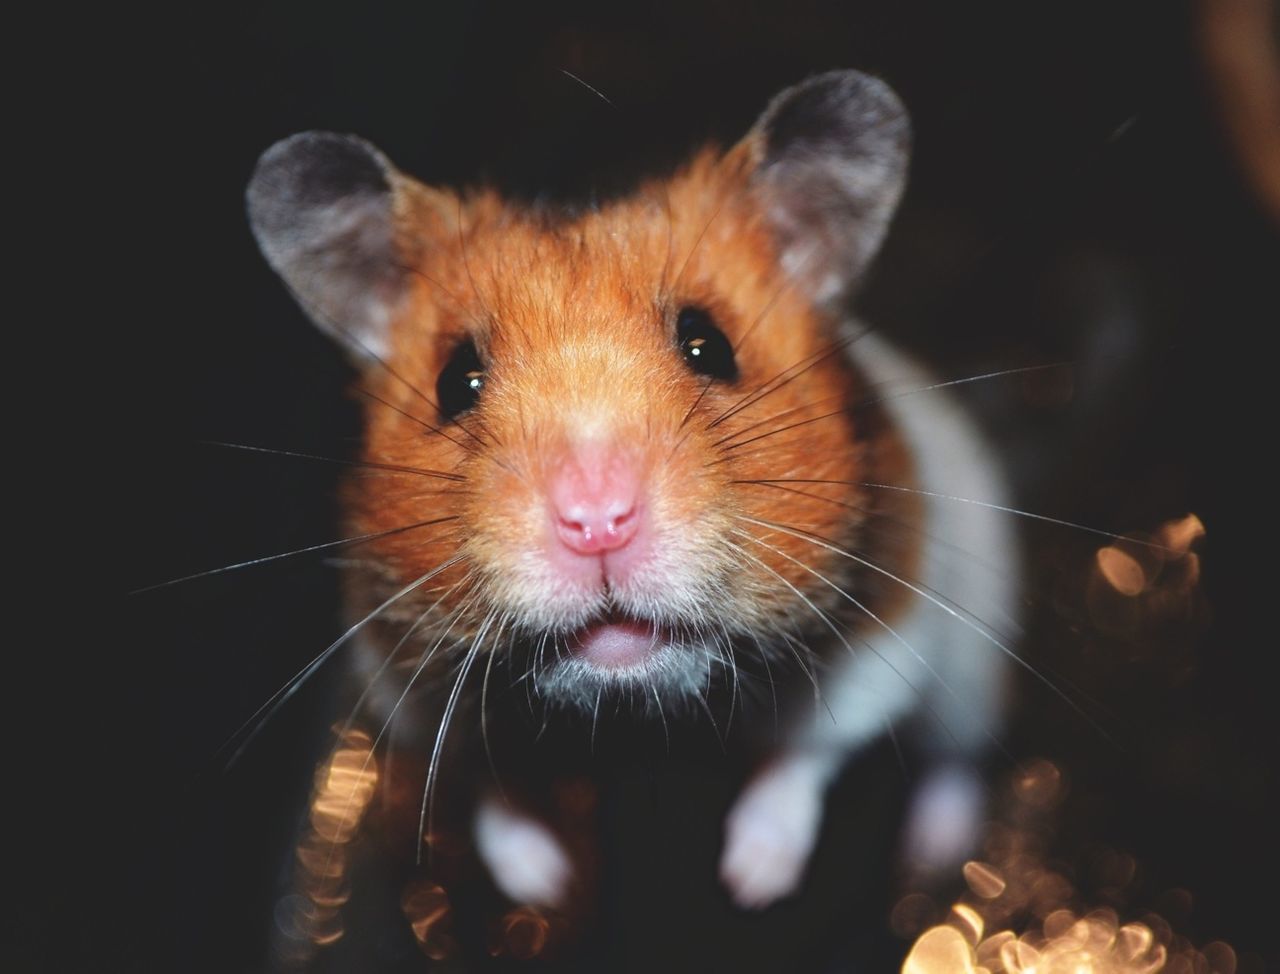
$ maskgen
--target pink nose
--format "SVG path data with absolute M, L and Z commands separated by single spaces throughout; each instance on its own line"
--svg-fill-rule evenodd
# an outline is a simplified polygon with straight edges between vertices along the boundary
M 619 455 L 595 450 L 580 450 L 551 476 L 548 490 L 557 536 L 568 549 L 582 555 L 600 554 L 624 548 L 635 537 L 641 521 L 638 509 L 639 481 L 634 465 Z
M 606 509 L 576 510 L 568 516 L 560 515 L 557 524 L 557 532 L 563 543 L 575 552 L 585 555 L 603 553 L 621 548 L 628 544 L 636 532 L 637 522 L 633 508 L 629 508 L 616 516 Z

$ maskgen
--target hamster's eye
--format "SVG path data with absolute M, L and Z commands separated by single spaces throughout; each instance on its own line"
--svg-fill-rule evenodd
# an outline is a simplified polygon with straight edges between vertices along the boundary
M 714 378 L 732 382 L 739 376 L 732 346 L 723 332 L 716 327 L 711 316 L 706 310 L 696 307 L 685 307 L 678 313 L 676 325 L 677 340 L 685 361 L 694 372 Z
M 458 346 L 441 372 L 436 385 L 437 401 L 441 412 L 446 421 L 475 406 L 484 385 L 485 377 L 484 370 L 474 343 L 468 340 Z

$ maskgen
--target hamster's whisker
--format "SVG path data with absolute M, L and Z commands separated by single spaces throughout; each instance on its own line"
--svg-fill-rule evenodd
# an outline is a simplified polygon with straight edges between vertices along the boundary
M 670 754 L 670 735 L 664 711 L 656 684 L 651 684 L 650 688 L 656 704 L 663 729 L 667 753 Z
M 725 646 L 727 660 L 721 659 L 731 676 L 731 691 L 728 715 L 726 719 L 725 733 L 727 737 L 731 731 L 735 710 L 737 706 L 740 687 L 738 669 L 731 642 Z
M 727 623 L 721 612 L 717 611 L 714 615 L 712 622 L 719 631 L 715 636 L 717 648 L 722 643 L 734 664 L 736 685 L 738 668 L 736 662 L 736 656 L 733 650 L 734 640 Z M 776 707 L 777 701 L 772 672 L 767 659 L 767 655 L 757 633 L 753 631 L 751 636 L 760 654 L 765 666 L 773 697 L 776 719 Z M 730 718 L 732 717 L 732 701 L 731 699 Z
M 694 694 L 693 697 L 701 707 L 704 713 L 707 717 L 721 747 L 722 751 L 727 753 L 725 738 L 718 726 L 705 696 Z
M 903 777 L 904 784 L 909 784 L 911 780 L 907 761 L 896 730 L 893 721 L 886 716 L 883 721 L 884 727 L 894 752 L 896 760 Z
M 469 307 L 462 301 L 454 291 L 435 278 L 423 271 L 418 267 L 409 264 L 397 263 L 393 265 L 399 270 L 416 276 L 436 288 L 450 298 L 458 309 L 474 323 L 478 323 L 472 314 Z
M 669 185 L 665 182 L 661 183 L 663 207 L 666 219 L 666 231 L 667 243 L 665 256 L 659 278 L 659 283 L 656 302 L 660 307 L 666 300 L 668 295 L 667 284 L 667 277 L 674 251 L 674 232 L 672 216 Z
M 787 275 L 762 307 L 760 311 L 732 347 L 735 356 L 745 344 L 748 338 L 763 321 L 773 309 L 783 294 L 794 287 L 794 278 Z
M 369 680 L 353 705 L 350 715 L 339 733 L 340 740 L 351 730 L 361 708 L 376 684 L 394 663 L 399 653 L 413 635 L 446 598 L 473 578 L 470 570 L 462 579 L 445 589 L 435 602 L 422 612 L 406 630 Z M 404 692 L 392 707 L 383 730 L 390 724 L 392 718 L 430 655 L 474 602 L 474 598 L 448 613 L 442 622 L 452 619 L 429 653 L 419 662 L 419 666 L 411 676 Z M 374 750 L 378 742 L 375 738 Z
M 523 657 L 524 667 L 524 672 L 510 681 L 509 688 L 514 688 L 519 685 L 523 684 L 526 703 L 530 713 L 534 713 L 534 703 L 533 699 L 534 691 L 531 687 L 536 678 L 536 666 L 533 647 L 529 646 Z M 513 671 L 509 662 L 508 667 L 509 674 Z
M 733 402 L 714 419 L 706 425 L 705 429 L 710 430 L 742 410 L 748 408 L 757 401 L 791 380 L 787 376 L 792 370 L 811 367 L 821 361 L 824 356 L 830 355 L 836 346 L 829 345 L 803 357 L 770 377 Z
M 377 363 L 382 369 L 430 406 L 434 410 L 440 413 L 440 408 L 413 383 L 408 380 L 382 357 L 352 332 L 334 320 L 303 301 L 297 291 L 285 282 L 290 293 L 297 302 L 336 333 L 341 335 L 369 359 Z M 456 418 L 451 418 L 452 422 L 483 446 L 484 442 L 459 422 Z
M 746 532 L 754 541 L 807 572 L 834 591 L 882 628 L 913 657 L 962 709 L 966 704 L 943 677 L 915 647 L 883 619 L 842 587 L 820 572 L 774 545 Z M 987 738 L 1012 761 L 1012 756 L 992 731 L 979 720 L 978 725 Z M 950 731 L 940 717 L 935 713 L 942 728 L 950 735 Z M 883 655 L 876 653 L 881 659 L 887 661 Z
M 497 635 L 495 635 L 494 646 L 489 653 L 482 679 L 480 702 L 480 720 L 481 736 L 487 761 L 496 786 L 503 801 L 507 803 L 507 796 L 493 758 L 488 727 L 487 715 L 488 686 L 494 660 L 497 655 L 497 642 L 509 619 L 509 613 L 504 612 L 498 623 Z
M 946 613 L 977 634 L 1032 675 L 1071 708 L 1110 744 L 1118 746 L 1108 732 L 1055 682 L 1043 671 L 1008 646 L 994 634 L 994 629 L 973 613 L 925 586 L 917 585 L 858 555 L 848 551 L 821 536 L 773 522 L 740 516 L 740 520 L 782 532 L 851 560 L 901 585 Z
M 787 645 L 802 671 L 811 683 L 814 689 L 814 696 L 815 706 L 819 705 L 826 709 L 834 722 L 834 717 L 827 702 L 821 692 L 820 684 L 811 664 L 801 654 L 801 650 L 812 659 L 814 654 L 811 648 L 792 635 L 777 627 L 776 631 L 778 635 Z
M 791 430 L 827 419 L 846 415 L 846 410 L 843 408 L 795 422 L 781 427 L 775 428 L 740 441 L 731 443 L 723 448 L 726 453 L 740 448 L 750 444 Z
M 380 743 L 392 725 L 400 707 L 408 696 L 415 682 L 458 619 L 470 606 L 469 602 L 455 611 L 449 626 L 426 654 L 422 657 L 399 697 L 394 703 L 369 747 L 345 806 L 336 834 L 341 834 L 349 819 L 356 797 Z M 410 635 L 439 603 L 439 599 L 433 606 L 424 612 L 406 632 L 388 658 L 388 663 L 406 642 Z M 343 740 L 353 725 L 360 705 L 358 700 L 350 717 L 339 733 L 338 739 Z M 336 837 L 330 844 L 324 875 L 328 875 L 328 869 L 333 855 L 340 844 Z M 362 701 L 380 674 L 387 667 L 385 662 L 377 675 L 369 683 L 361 697 Z
M 888 394 L 874 398 L 863 400 L 851 407 L 855 411 L 898 399 L 933 391 L 999 378 L 1034 373 L 1042 371 L 1076 367 L 1078 363 L 1073 360 L 1065 360 L 1056 362 L 998 370 L 951 380 L 940 381 L 920 387 Z M 885 385 L 891 383 L 881 382 L 874 385 Z
M 1178 550 L 1157 542 L 1144 540 L 1071 521 L 980 500 L 900 485 L 861 481 L 849 481 L 822 479 L 792 478 L 769 478 L 756 481 L 742 481 L 764 483 L 802 483 L 840 485 L 909 493 L 952 502 L 963 503 L 1007 514 L 1026 518 L 1077 530 L 1112 540 L 1120 540 L 1140 546 L 1165 551 Z
M 542 667 L 545 671 L 545 650 L 548 640 L 554 638 L 549 631 L 544 631 L 540 640 L 535 665 Z M 535 681 L 535 692 L 539 692 L 537 688 L 536 678 Z
M 445 737 L 460 695 L 461 689 L 484 640 L 497 615 L 497 609 L 491 609 L 473 639 L 472 644 L 461 664 L 445 706 L 432 751 L 425 783 L 419 821 L 416 865 L 422 865 L 422 848 L 431 838 L 435 784 L 439 770 L 439 763 Z
M 821 404 L 845 399 L 844 393 L 841 392 L 794 406 L 765 417 L 738 429 L 713 442 L 711 447 L 717 447 L 764 425 L 781 419 L 787 416 L 813 408 Z
M 457 199 L 456 218 L 456 235 L 464 271 L 473 294 L 492 325 L 499 325 L 501 320 L 493 312 L 484 299 L 478 287 L 470 265 L 462 219 L 463 207 L 463 201 L 460 195 Z
M 363 543 L 420 528 L 455 520 L 457 516 L 446 516 L 412 523 L 385 530 L 317 544 L 264 556 L 194 573 L 132 590 L 128 595 L 137 595 L 193 580 L 225 573 L 240 569 L 269 563 L 287 558 L 343 546 L 353 547 Z
M 599 90 L 581 78 L 564 68 L 559 68 L 561 73 L 592 93 L 612 108 L 617 109 L 612 101 Z
M 962 556 L 969 561 L 998 577 L 1005 578 L 1010 577 L 1002 566 L 992 564 L 976 553 L 927 531 L 920 525 L 907 518 L 881 511 L 872 510 L 850 502 L 791 487 L 776 479 L 743 479 L 730 481 L 733 485 L 767 487 L 826 503 L 854 512 L 866 518 L 862 530 L 884 531 L 889 528 L 910 532 L 928 540 L 931 546 L 946 549 Z
M 695 412 L 712 385 L 716 382 L 715 376 L 708 376 L 701 389 L 698 395 L 683 417 L 677 429 L 683 429 Z M 676 448 L 683 442 L 683 439 L 676 444 L 671 453 L 673 457 Z
M 857 335 L 844 337 L 802 358 L 755 388 L 726 409 L 715 419 L 706 425 L 706 429 L 710 430 L 743 410 L 749 408 L 768 396 L 773 394 L 807 372 L 859 340 L 866 332 Z
M 752 562 L 782 583 L 807 605 L 833 632 L 844 646 L 851 654 L 856 655 L 853 648 L 836 628 L 829 617 L 789 582 L 759 558 L 740 545 L 733 542 L 724 542 L 740 556 Z M 788 645 L 801 669 L 814 685 L 815 691 L 815 699 L 821 699 L 821 693 L 816 675 L 800 653 L 799 649 L 812 656 L 812 649 L 802 644 L 797 648 L 797 640 L 778 629 L 778 631 Z M 736 533 L 754 540 L 754 536 L 748 532 L 732 529 Z
M 927 538 L 932 546 L 947 549 L 957 553 L 984 570 L 1000 577 L 1009 578 L 1001 567 L 992 564 L 969 550 L 944 540 L 905 519 L 879 512 L 875 517 L 893 522 L 894 526 L 915 532 Z M 1102 703 L 1065 676 L 1042 662 L 1040 666 L 1046 675 L 1059 685 L 1066 687 L 1091 706 L 1109 716 L 1113 716 Z M 867 515 L 872 513 L 859 507 L 819 495 L 783 487 L 779 483 L 768 481 L 741 481 L 738 483 L 758 483 L 764 486 L 776 486 L 805 496 L 843 506 Z M 970 612 L 974 619 L 996 632 L 995 628 Z M 929 589 L 941 598 L 947 599 L 942 593 Z M 962 608 L 951 600 L 946 599 L 958 608 Z
M 769 655 L 761 641 L 758 633 L 753 632 L 752 637 L 765 670 L 770 690 L 775 739 L 777 739 L 779 715 L 776 684 L 768 657 Z
M 589 742 L 589 753 L 594 754 L 594 744 L 596 733 L 600 706 L 603 690 L 603 684 L 598 687 L 592 712 L 592 721 Z
M 668 299 L 677 291 L 685 273 L 710 228 L 721 212 L 727 200 L 727 196 L 722 195 L 714 210 L 695 240 L 676 277 L 666 292 Z
M 385 406 L 416 423 L 433 433 L 441 435 L 462 449 L 470 455 L 487 459 L 511 473 L 520 476 L 516 471 L 489 449 L 482 452 L 468 446 L 439 428 L 429 423 L 417 416 L 391 403 L 378 395 L 360 387 L 354 387 L 356 391 Z M 499 445 L 494 437 L 490 436 L 493 445 Z M 492 445 L 481 443 L 487 447 Z M 483 423 L 477 423 L 483 428 Z
M 423 468 L 370 461 L 348 460 L 295 451 L 285 450 L 253 445 L 211 440 L 201 440 L 202 444 L 217 447 L 291 458 L 323 462 L 352 467 L 416 475 L 462 483 L 468 481 L 464 475 Z
M 412 413 L 390 402 L 377 394 L 356 385 L 354 391 L 388 408 L 423 427 L 430 432 L 442 436 L 468 453 L 476 456 L 476 449 L 465 444 L 438 427 L 431 424 Z
M 831 631 L 846 650 L 856 657 L 857 653 L 844 634 L 827 613 L 820 608 L 800 590 L 760 558 L 739 545 L 733 545 L 740 555 L 752 562 L 779 581 L 807 606 Z M 753 542 L 760 541 L 749 532 L 739 529 L 731 529 L 732 532 Z
M 349 628 L 291 678 L 252 714 L 219 750 L 223 751 L 244 734 L 242 741 L 232 754 L 226 765 L 228 769 L 233 766 L 279 710 L 322 665 L 329 658 L 355 634 L 381 613 L 407 595 L 416 590 L 440 573 L 460 561 L 462 556 L 457 555 L 410 582 Z
M 931 716 L 943 732 L 957 744 L 955 736 L 947 723 L 930 704 L 924 691 L 864 638 L 863 645 L 898 677 L 916 697 L 918 702 Z M 781 575 L 761 560 L 752 558 L 757 564 L 776 577 L 800 596 L 838 638 L 844 647 L 851 655 L 856 656 L 853 648 L 836 627 L 830 616 L 805 597 Z M 746 531 L 733 529 L 735 533 L 786 557 L 783 552 Z M 864 613 L 874 620 L 880 622 L 878 618 L 863 608 Z M 951 688 L 935 674 L 934 675 L 944 687 Z M 803 568 L 808 568 L 803 563 L 790 559 Z M 914 650 L 903 640 L 904 645 L 914 654 Z M 834 723 L 835 718 L 828 707 L 828 711 Z

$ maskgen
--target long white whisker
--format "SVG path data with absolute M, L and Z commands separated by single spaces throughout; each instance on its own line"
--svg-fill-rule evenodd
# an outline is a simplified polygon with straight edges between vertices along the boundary
M 913 646 L 892 627 L 875 613 L 841 587 L 816 570 L 778 548 L 746 532 L 737 532 L 774 552 L 817 578 L 879 625 L 911 654 L 948 693 L 955 700 L 963 706 L 963 702 L 936 670 Z M 1012 756 L 994 734 L 984 725 L 980 725 L 985 735 L 1003 752 L 1012 760 Z M 950 730 L 936 713 L 933 714 L 949 735 Z M 875 653 L 888 664 L 883 655 Z
M 741 516 L 741 520 L 790 535 L 849 559 L 905 587 L 945 612 L 982 637 L 1030 673 L 1075 711 L 1110 743 L 1115 744 L 1111 737 L 1098 723 L 1041 671 L 998 639 L 980 619 L 966 610 L 964 614 L 923 588 L 912 583 L 865 559 L 816 536 L 772 522 Z
M 797 588 L 784 577 L 769 566 L 762 560 L 738 545 L 729 543 L 739 554 L 753 562 L 784 585 L 812 611 L 831 631 L 850 654 L 856 656 L 856 652 L 845 636 L 836 626 L 827 613 L 824 612 Z M 751 538 L 746 532 L 737 532 Z
M 875 511 L 850 502 L 799 489 L 786 484 L 795 482 L 802 483 L 814 482 L 835 485 L 846 483 L 837 481 L 771 480 L 733 480 L 734 485 L 765 487 L 812 499 L 851 511 L 872 522 L 864 527 L 883 531 L 890 527 L 911 533 L 928 541 L 931 547 L 945 549 L 958 555 L 996 577 L 1007 579 L 1011 577 L 1003 568 L 988 561 L 973 551 L 933 534 L 911 520 L 881 511 Z M 888 523 L 883 525 L 874 523 L 882 520 Z M 847 482 L 850 486 L 855 482 Z
M 715 718 L 705 697 L 694 694 L 694 697 L 702 708 L 707 717 L 721 747 L 722 752 L 726 752 L 726 746 L 725 739 L 716 723 Z
M 761 560 L 751 555 L 744 550 L 743 554 L 750 558 L 788 587 L 806 603 L 832 631 L 851 654 L 856 656 L 853 648 L 835 626 L 829 615 L 820 609 L 781 575 Z M 955 741 L 954 735 L 948 726 L 929 704 L 923 693 L 912 681 L 870 644 L 863 640 L 863 644 L 909 687 L 921 704 L 937 722 L 943 731 Z M 773 548 L 747 532 L 733 529 L 738 534 L 766 547 Z M 833 723 L 837 721 L 828 706 L 828 713 Z
M 433 808 L 434 788 L 439 768 L 439 760 L 446 734 L 463 685 L 485 636 L 495 617 L 497 611 L 491 611 L 480 628 L 459 669 L 459 674 L 452 687 L 438 730 L 429 765 L 420 812 L 416 864 L 422 865 L 422 847 L 430 840 Z
M 884 395 L 873 399 L 863 400 L 853 406 L 855 410 L 890 401 L 941 389 L 969 384 L 990 379 L 1035 373 L 1041 371 L 1074 367 L 1078 363 L 1068 360 L 1057 362 L 999 370 L 955 379 L 940 381 L 927 385 Z M 876 383 L 882 385 L 889 383 Z
M 508 620 L 508 614 L 504 613 L 498 624 L 494 650 L 489 653 L 482 681 L 480 711 L 481 734 L 483 745 L 490 770 L 504 804 L 508 801 L 507 796 L 500 779 L 491 751 L 487 720 L 487 698 L 490 675 L 494 660 L 497 655 L 496 649 L 497 641 Z
M 903 775 L 904 782 L 910 784 L 910 775 L 906 760 L 896 730 L 892 721 L 886 715 L 884 722 L 885 729 L 895 753 L 896 758 Z
M 650 688 L 653 694 L 655 702 L 657 705 L 660 718 L 664 731 L 667 752 L 670 753 L 670 737 L 669 730 L 660 698 L 656 685 L 651 685 Z
M 361 782 L 381 741 L 391 726 L 400 707 L 407 698 L 415 683 L 457 622 L 474 604 L 473 600 L 460 605 L 454 612 L 448 626 L 422 658 L 408 680 L 404 689 L 391 708 L 370 746 L 347 801 L 341 820 L 341 826 L 346 826 Z M 338 842 L 331 842 L 324 875 L 328 875 L 328 866 Z M 354 723 L 355 710 L 339 735 L 340 740 Z M 425 612 L 415 623 L 410 632 L 427 616 Z M 396 649 L 408 638 L 408 632 Z
M 908 493 L 954 502 L 962 503 L 1073 529 L 1110 539 L 1165 551 L 1175 551 L 1171 547 L 1155 542 L 1147 541 L 1066 520 L 980 500 L 899 485 L 859 481 L 846 481 L 794 478 L 762 479 L 750 482 L 775 484 L 792 483 L 835 484 Z M 737 483 L 746 483 L 749 481 L 733 481 Z
M 319 668 L 330 657 L 356 633 L 387 608 L 460 560 L 462 556 L 457 555 L 406 585 L 368 614 L 349 628 L 288 681 L 253 714 L 229 740 L 228 744 L 252 726 L 247 735 L 228 760 L 227 767 L 233 766 L 239 758 L 279 710 Z
M 603 691 L 603 686 L 597 687 L 597 692 L 593 709 L 592 722 L 589 746 L 591 754 L 594 754 L 594 743 L 595 739 L 601 699 Z
M 229 572 L 248 567 L 270 563 L 282 559 L 342 546 L 354 546 L 373 540 L 448 521 L 456 520 L 456 516 L 451 516 L 421 521 L 382 531 L 312 545 L 285 552 L 253 558 L 236 563 L 194 573 L 132 590 L 128 595 L 138 595 L 185 582 Z
M 393 664 L 400 651 L 413 635 L 448 596 L 471 578 L 469 574 L 444 591 L 434 603 L 421 613 L 411 626 L 406 630 L 369 680 L 355 701 L 350 714 L 339 733 L 340 738 L 350 731 L 362 706 L 378 681 Z M 461 612 L 470 606 L 469 603 L 454 612 L 454 622 Z M 451 622 L 445 634 L 451 630 L 454 623 Z M 399 700 L 392 709 L 392 714 L 400 702 Z M 414 672 L 413 679 L 418 675 Z

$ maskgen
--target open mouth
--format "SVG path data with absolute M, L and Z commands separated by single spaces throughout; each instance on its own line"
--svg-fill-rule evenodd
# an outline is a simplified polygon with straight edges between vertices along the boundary
M 699 696 L 709 684 L 712 655 L 679 630 L 659 622 L 613 611 L 600 615 L 560 639 L 567 653 L 558 651 L 542 665 L 533 666 L 535 681 L 546 699 L 580 706 L 594 714 L 605 694 L 628 690 L 623 699 L 633 704 L 637 696 L 643 708 L 655 701 Z
M 611 615 L 569 634 L 568 645 L 570 652 L 589 664 L 603 669 L 623 670 L 641 666 L 658 654 L 667 640 L 661 629 L 652 622 Z

